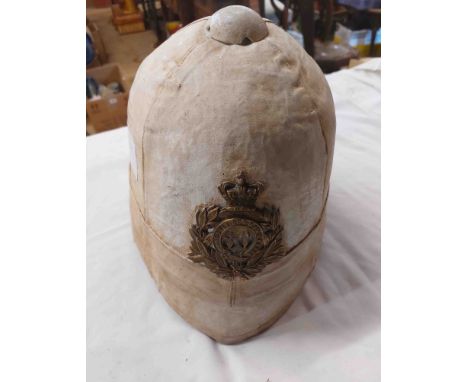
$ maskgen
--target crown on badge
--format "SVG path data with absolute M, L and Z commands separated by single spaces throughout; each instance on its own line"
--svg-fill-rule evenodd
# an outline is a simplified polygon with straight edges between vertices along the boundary
M 250 207 L 254 206 L 257 198 L 264 191 L 264 184 L 260 182 L 248 183 L 246 174 L 243 170 L 234 180 L 224 182 L 218 187 L 219 191 L 230 207 L 231 206 L 243 206 Z

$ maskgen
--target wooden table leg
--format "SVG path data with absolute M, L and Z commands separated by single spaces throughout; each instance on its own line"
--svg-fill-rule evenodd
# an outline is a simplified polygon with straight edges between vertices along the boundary
M 196 19 L 194 17 L 193 2 L 191 1 L 178 1 L 178 13 L 181 23 L 182 21 L 183 26 L 185 26 L 189 24 Z
M 298 2 L 299 8 L 301 27 L 302 32 L 304 40 L 304 48 L 309 55 L 313 57 L 315 52 L 314 47 L 315 32 L 314 11 L 314 0 L 299 0 Z
M 259 14 L 263 17 L 265 17 L 265 0 L 260 0 L 258 1 L 259 9 Z

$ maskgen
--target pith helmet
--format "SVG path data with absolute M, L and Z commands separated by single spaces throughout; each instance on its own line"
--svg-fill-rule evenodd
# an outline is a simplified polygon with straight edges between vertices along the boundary
M 335 136 L 335 117 L 332 96 L 323 74 L 312 58 L 284 31 L 245 6 L 230 6 L 181 29 L 148 56 L 139 68 L 130 93 L 128 112 L 131 151 L 130 200 L 134 237 L 144 260 L 161 293 L 176 312 L 196 328 L 224 344 L 239 342 L 268 328 L 284 313 L 298 294 L 316 262 L 323 232 Z

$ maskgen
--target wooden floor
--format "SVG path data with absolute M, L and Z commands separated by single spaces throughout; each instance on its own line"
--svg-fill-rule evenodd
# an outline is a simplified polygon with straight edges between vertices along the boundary
M 133 80 L 135 73 L 143 59 L 151 53 L 155 48 L 157 44 L 157 38 L 153 31 L 148 31 L 124 35 L 119 34 L 112 23 L 112 14 L 110 8 L 87 8 L 87 17 L 97 25 L 103 40 L 108 56 L 108 62 L 119 64 L 121 68 L 126 81 L 130 84 Z
M 121 69 L 124 82 L 129 86 L 131 86 L 137 70 L 143 59 L 151 53 L 157 45 L 157 37 L 153 31 L 148 31 L 124 35 L 119 34 L 112 23 L 112 13 L 110 8 L 87 8 L 86 14 L 88 19 L 96 24 L 104 44 L 108 56 L 107 63 L 118 63 Z M 95 132 L 93 126 L 87 121 L 86 131 L 87 135 Z

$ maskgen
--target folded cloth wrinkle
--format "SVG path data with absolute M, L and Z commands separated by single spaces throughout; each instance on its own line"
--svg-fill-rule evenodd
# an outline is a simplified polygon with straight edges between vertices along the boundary
M 170 308 L 159 293 L 144 264 L 133 241 L 129 217 L 128 169 L 129 163 L 128 134 L 126 127 L 87 138 L 87 382 L 128 381 L 255 381 L 374 382 L 380 379 L 380 59 L 374 59 L 351 69 L 337 72 L 327 76 L 334 99 L 337 122 L 335 152 L 326 217 L 326 225 L 322 248 L 315 270 L 307 280 L 301 293 L 281 319 L 269 330 L 238 345 L 220 345 L 191 327 Z

